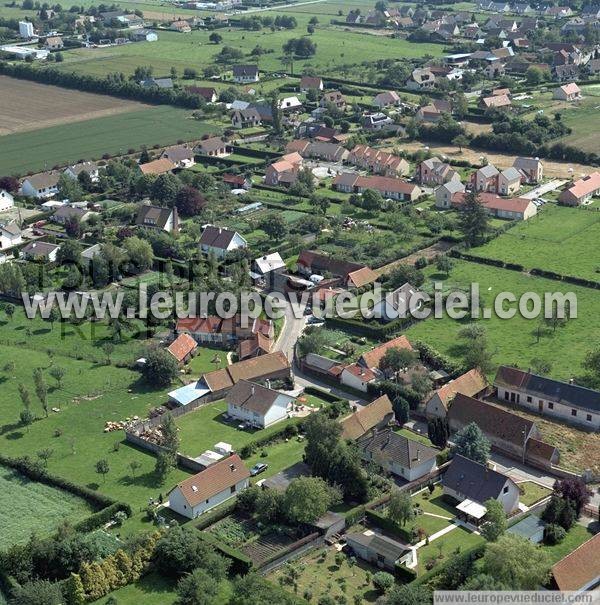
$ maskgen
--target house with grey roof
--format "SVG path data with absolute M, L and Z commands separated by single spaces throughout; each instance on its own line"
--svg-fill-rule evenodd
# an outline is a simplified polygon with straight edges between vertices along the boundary
M 524 182 L 530 184 L 536 184 L 542 181 L 543 177 L 543 164 L 539 158 L 517 157 L 513 163 L 513 167 L 517 169 L 522 175 Z
M 28 197 L 34 197 L 38 199 L 47 199 L 53 197 L 58 191 L 58 183 L 61 173 L 58 171 L 49 171 L 26 177 L 22 182 L 21 187 L 21 194 Z
M 147 88 L 153 88 L 170 89 L 174 88 L 173 80 L 170 78 L 152 78 L 140 81 L 139 83 L 142 87 Z
M 498 398 L 545 416 L 560 420 L 566 423 L 584 427 L 593 430 L 600 430 L 600 392 L 569 382 L 569 383 L 538 375 L 517 368 L 501 365 L 497 372 L 494 382 Z
M 459 193 L 465 193 L 465 185 L 459 180 L 451 180 L 439 186 L 435 191 L 435 203 L 436 207 L 442 209 L 451 208 L 451 204 L 454 194 Z
M 499 172 L 493 164 L 487 164 L 476 171 L 471 177 L 472 183 L 476 191 L 479 191 L 496 193 L 498 188 L 498 182 Z
M 234 65 L 232 69 L 233 71 L 233 78 L 234 82 L 239 83 L 251 83 L 259 81 L 259 70 L 257 65 Z
M 346 538 L 347 544 L 352 550 L 356 556 L 378 568 L 393 571 L 397 565 L 405 565 L 413 568 L 416 564 L 416 552 L 408 545 L 397 541 L 382 534 L 369 530 L 363 532 L 350 532 L 346 534 Z
M 246 380 L 239 380 L 226 395 L 227 409 L 228 416 L 236 420 L 261 429 L 265 428 L 287 418 L 292 408 L 294 397 L 289 395 Z
M 97 182 L 99 175 L 99 166 L 94 162 L 80 162 L 80 163 L 69 166 L 64 170 L 64 174 L 76 180 L 82 172 L 88 173 L 92 182 Z
M 85 222 L 90 217 L 91 213 L 86 209 L 67 205 L 63 205 L 57 209 L 50 219 L 53 222 L 64 225 L 71 220 L 76 220 L 80 222 Z
M 29 243 L 21 249 L 21 254 L 23 258 L 34 261 L 51 262 L 55 262 L 57 257 L 58 250 L 61 249 L 59 245 L 37 240 Z
M 498 174 L 498 182 L 497 193 L 507 196 L 517 193 L 521 187 L 521 182 L 522 176 L 518 169 L 514 167 L 509 167 Z
M 218 259 L 222 259 L 230 252 L 234 250 L 247 247 L 248 243 L 238 232 L 224 228 L 219 227 L 212 225 L 206 225 L 201 236 L 199 244 L 201 251 L 206 254 L 214 254 Z
M 22 243 L 22 234 L 21 230 L 17 224 L 13 222 L 2 224 L 0 224 L 0 251 L 18 245 Z
M 195 164 L 194 150 L 186 144 L 182 145 L 179 145 L 165 149 L 160 157 L 165 158 L 172 162 L 177 168 L 189 168 Z
M 179 233 L 179 221 L 178 212 L 176 207 L 170 208 L 165 208 L 142 203 L 139 208 L 135 223 L 139 227 L 161 230 L 171 233 Z
M 395 432 L 389 428 L 378 431 L 371 431 L 357 440 L 357 444 L 363 460 L 374 463 L 393 475 L 401 477 L 409 482 L 427 475 L 437 468 L 436 457 L 439 451 Z
M 501 503 L 506 514 L 509 514 L 517 510 L 519 503 L 519 490 L 517 485 L 510 477 L 490 468 L 485 464 L 474 461 L 461 455 L 456 454 L 442 478 L 443 493 L 458 501 L 456 508 L 460 517 L 477 525 L 487 512 L 485 502 L 491 499 L 496 500 Z

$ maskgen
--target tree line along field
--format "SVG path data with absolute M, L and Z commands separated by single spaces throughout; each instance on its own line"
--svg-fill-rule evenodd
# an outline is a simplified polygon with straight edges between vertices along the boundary
M 161 105 L 96 119 L 64 124 L 0 137 L 0 174 L 22 174 L 49 169 L 53 166 L 76 162 L 82 159 L 99 159 L 105 154 L 124 154 L 130 149 L 139 150 L 141 146 L 166 145 L 173 144 L 180 140 L 196 140 L 208 133 L 219 134 L 222 129 L 217 125 L 194 120 L 191 116 L 192 111 Z M 27 106 L 27 101 L 23 100 L 22 106 Z
M 511 320 L 503 320 L 492 314 L 491 320 L 481 319 L 477 323 L 486 329 L 494 366 L 490 379 L 499 364 L 513 364 L 523 367 L 530 367 L 532 359 L 537 358 L 551 364 L 551 376 L 563 380 L 583 375 L 581 366 L 586 354 L 600 338 L 600 302 L 597 291 L 557 281 L 536 277 L 513 271 L 465 261 L 456 261 L 448 278 L 431 267 L 427 270 L 427 280 L 423 288 L 431 286 L 433 280 L 444 281 L 444 290 L 469 289 L 471 283 L 478 283 L 485 306 L 493 308 L 493 298 L 501 292 L 512 292 L 517 298 L 527 292 L 535 292 L 543 299 L 545 292 L 573 292 L 577 298 L 577 318 L 570 319 L 564 327 L 544 331 L 538 343 L 537 336 L 540 319 L 525 319 L 517 313 Z M 458 333 L 470 320 L 453 320 L 446 316 L 441 319 L 429 318 L 417 323 L 405 332 L 410 340 L 421 340 L 454 360 L 462 361 L 465 353 L 465 343 L 458 338 Z
M 257 62 L 261 70 L 270 71 L 289 70 L 282 62 L 282 45 L 290 39 L 306 35 L 306 26 L 311 15 L 307 13 L 294 14 L 299 23 L 297 29 L 272 31 L 266 28 L 258 32 L 245 31 L 239 28 L 224 28 L 217 30 L 223 38 L 222 44 L 216 45 L 209 41 L 210 31 L 195 30 L 188 34 L 166 31 L 158 31 L 159 40 L 155 42 L 145 42 L 102 48 L 73 49 L 63 53 L 65 59 L 58 69 L 101 76 L 115 72 L 122 72 L 129 76 L 139 65 L 152 65 L 156 74 L 168 75 L 171 67 L 175 67 L 181 74 L 186 67 L 200 70 L 215 63 L 215 57 L 225 45 L 242 50 L 247 56 L 257 44 L 269 52 L 259 57 L 247 57 L 248 61 Z M 313 67 L 322 74 L 340 77 L 339 65 L 366 61 L 376 61 L 387 55 L 397 58 L 417 58 L 425 55 L 442 56 L 443 44 L 421 44 L 330 26 L 327 17 L 310 38 L 317 46 L 316 54 L 312 57 L 297 60 L 294 65 L 294 73 L 301 73 L 305 66 Z M 269 15 L 282 14 L 286 11 L 269 11 Z
M 43 535 L 49 534 L 65 520 L 75 523 L 83 519 L 94 512 L 84 500 L 62 490 L 31 480 L 12 469 L 0 465 L 0 525 L 2 536 L 2 546 L 6 547 L 14 543 L 26 541 L 33 532 Z
M 600 239 L 600 212 L 576 208 L 569 208 L 548 204 L 533 218 L 520 223 L 485 245 L 471 250 L 471 254 L 521 265 L 526 269 L 538 268 L 555 272 L 563 275 L 574 276 L 596 281 L 600 281 L 600 247 L 597 243 Z

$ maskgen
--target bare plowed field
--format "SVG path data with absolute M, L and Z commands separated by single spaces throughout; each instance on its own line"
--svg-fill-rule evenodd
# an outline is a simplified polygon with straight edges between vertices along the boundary
M 5 135 L 34 130 L 42 128 L 104 117 L 144 108 L 146 105 L 133 101 L 123 100 L 112 97 L 62 88 L 8 77 L 0 75 L 0 135 Z

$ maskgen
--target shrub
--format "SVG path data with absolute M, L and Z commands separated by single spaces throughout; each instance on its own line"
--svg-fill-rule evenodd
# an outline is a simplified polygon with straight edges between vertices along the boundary
M 385 594 L 394 584 L 394 577 L 389 573 L 383 571 L 379 571 L 373 575 L 372 582 L 374 586 L 381 594 Z
M 559 543 L 566 537 L 566 532 L 564 528 L 559 525 L 555 524 L 550 524 L 545 527 L 544 532 L 544 543 L 550 545 L 554 545 Z

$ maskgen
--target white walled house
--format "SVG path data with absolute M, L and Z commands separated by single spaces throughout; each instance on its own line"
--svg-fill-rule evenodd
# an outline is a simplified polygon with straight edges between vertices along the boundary
M 371 369 L 363 367 L 357 364 L 350 364 L 344 368 L 340 376 L 340 380 L 342 384 L 365 393 L 368 391 L 368 384 L 376 380 L 376 375 Z
M 248 244 L 246 240 L 241 235 L 235 231 L 210 225 L 206 225 L 200 239 L 199 245 L 202 252 L 206 254 L 213 253 L 219 259 L 224 258 L 228 252 L 241 248 L 246 248 Z
M 510 514 L 518 508 L 520 492 L 515 482 L 509 477 L 482 464 L 469 459 L 460 455 L 455 455 L 442 479 L 443 494 L 450 496 L 459 501 L 457 510 L 478 521 L 485 515 L 485 502 L 490 499 L 494 499 L 501 503 L 506 514 Z M 483 515 L 476 514 L 483 508 Z
M 0 213 L 11 209 L 14 207 L 14 198 L 11 193 L 5 190 L 0 190 Z
M 363 460 L 373 462 L 392 474 L 408 481 L 412 481 L 427 475 L 437 468 L 436 456 L 440 451 L 396 433 L 391 429 L 387 428 L 380 431 L 371 431 L 356 441 Z
M 563 382 L 546 377 L 536 375 L 519 369 L 501 365 L 494 380 L 494 385 L 497 389 L 497 398 L 513 403 L 542 415 L 562 420 L 563 422 L 594 430 L 600 430 L 600 392 L 577 385 Z
M 245 380 L 241 380 L 227 393 L 226 400 L 228 407 L 227 412 L 229 416 L 260 428 L 265 428 L 287 418 L 293 403 L 294 397 Z
M 58 191 L 58 183 L 60 176 L 60 172 L 51 171 L 49 172 L 41 173 L 27 177 L 23 181 L 21 187 L 22 195 L 29 197 L 34 197 L 38 199 L 47 199 L 53 197 Z
M 181 482 L 170 492 L 168 504 L 169 508 L 179 514 L 190 519 L 197 517 L 238 494 L 249 486 L 250 472 L 236 453 L 219 461 L 197 474 Z
M 9 223 L 4 225 L 0 225 L 0 251 L 18 245 L 22 243 L 22 235 L 21 230 L 16 223 Z

